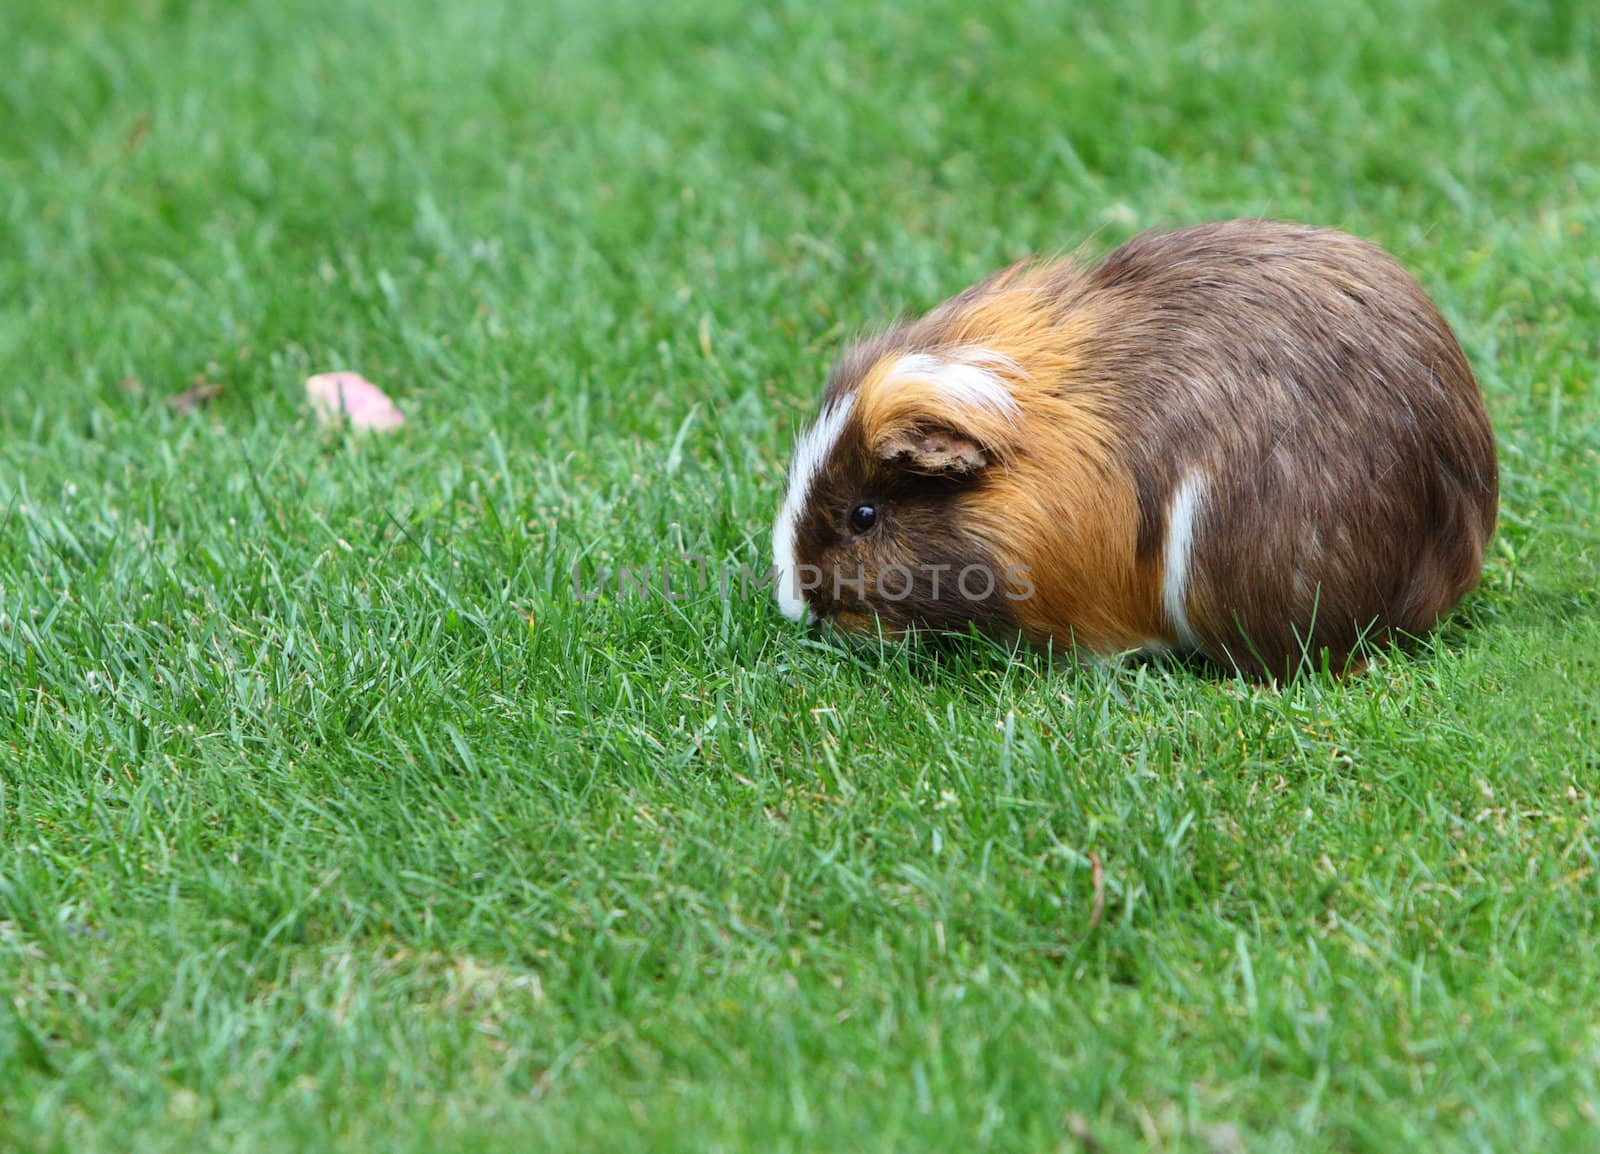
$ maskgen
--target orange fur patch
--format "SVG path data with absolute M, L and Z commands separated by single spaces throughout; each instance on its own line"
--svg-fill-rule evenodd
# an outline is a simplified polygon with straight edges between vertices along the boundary
M 1097 651 L 1133 650 L 1154 641 L 1174 641 L 1160 606 L 1161 563 L 1137 560 L 1138 504 L 1132 477 L 1115 461 L 1118 435 L 1110 420 L 1112 383 L 1086 375 L 1094 342 L 1112 339 L 1107 314 L 1076 296 L 1069 265 L 1015 266 L 992 281 L 988 292 L 958 308 L 934 315 L 941 347 L 957 357 L 962 347 L 977 347 L 1013 361 L 1021 372 L 984 365 L 1005 383 L 1017 403 L 1017 414 L 963 404 L 933 382 L 894 376 L 898 352 L 882 358 L 861 382 L 856 410 L 869 445 L 876 450 L 910 430 L 945 427 L 970 437 L 994 458 L 980 486 L 963 500 L 962 519 L 1002 567 L 1025 566 L 1033 593 L 1011 603 L 1020 625 L 1036 640 L 1070 641 Z M 1064 623 L 1072 626 L 1072 638 L 1061 636 Z

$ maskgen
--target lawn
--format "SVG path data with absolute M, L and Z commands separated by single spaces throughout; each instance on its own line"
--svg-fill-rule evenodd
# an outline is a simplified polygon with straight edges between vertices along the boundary
M 1600 1151 L 1600 14 L 1588 0 L 856 4 L 545 0 L 4 0 L 0 76 L 0 1149 L 23 1151 L 1344 1151 Z M 1437 297 L 1477 369 L 1499 440 L 1504 508 L 1480 589 L 1435 637 L 1353 679 L 1260 687 L 1179 663 L 1086 667 L 973 642 L 926 651 L 840 652 L 804 635 L 735 574 L 762 565 L 791 440 L 843 342 L 1031 250 L 1105 250 L 1142 227 L 1261 213 L 1342 226 L 1390 247 Z M 346 367 L 385 385 L 410 418 L 387 438 L 318 428 L 304 403 L 305 376 Z M 617 566 L 651 567 L 650 589 L 583 599 Z M 193 413 L 167 403 L 198 380 L 222 391 Z

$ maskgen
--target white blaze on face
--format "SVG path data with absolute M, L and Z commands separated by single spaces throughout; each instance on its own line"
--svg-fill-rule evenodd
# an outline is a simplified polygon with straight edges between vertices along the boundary
M 1163 572 L 1162 595 L 1165 614 L 1182 646 L 1191 648 L 1198 644 L 1187 617 L 1187 596 L 1190 583 L 1189 567 L 1203 490 L 1203 478 L 1199 472 L 1190 472 L 1183 477 L 1173 494 L 1168 507 Z
M 773 530 L 774 592 L 781 611 L 792 620 L 801 621 L 808 617 L 808 609 L 803 595 L 795 550 L 797 528 L 815 477 L 838 441 L 855 401 L 855 393 L 850 393 L 829 403 L 812 426 L 799 438 L 792 458 L 787 491 Z

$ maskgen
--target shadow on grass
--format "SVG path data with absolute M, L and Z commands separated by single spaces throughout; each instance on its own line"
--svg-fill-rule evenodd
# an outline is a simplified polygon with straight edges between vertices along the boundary
M 1128 652 L 1107 657 L 1092 656 L 1069 647 L 1033 644 L 1019 636 L 994 636 L 973 628 L 965 632 L 928 632 L 906 637 L 847 634 L 826 627 L 808 633 L 799 641 L 803 648 L 851 667 L 869 684 L 890 675 L 906 676 L 926 684 L 969 685 L 999 677 L 1088 681 L 1103 685 L 1120 681 L 1143 670 L 1184 675 L 1211 680 L 1231 680 L 1237 673 L 1198 654 Z
M 1268 690 L 1356 688 L 1373 670 L 1396 661 L 1414 663 L 1443 660 L 1450 649 L 1481 643 L 1486 630 L 1519 621 L 1556 623 L 1592 614 L 1600 605 L 1600 591 L 1580 590 L 1516 597 L 1512 607 L 1477 595 L 1447 616 L 1436 628 L 1422 635 L 1401 634 L 1361 640 L 1352 653 L 1351 668 L 1343 674 L 1329 664 L 1325 652 L 1305 651 L 1295 669 L 1286 677 L 1268 677 L 1243 671 L 1229 662 L 1194 652 L 1149 653 L 1136 650 L 1103 657 L 1061 646 L 1032 644 L 1020 636 L 994 636 L 972 628 L 965 632 L 929 632 L 903 637 L 850 634 L 825 627 L 807 632 L 800 646 L 851 668 L 863 678 L 863 688 L 890 675 L 906 676 L 926 684 L 966 684 L 999 676 L 1089 681 L 1101 686 L 1122 684 L 1149 675 Z

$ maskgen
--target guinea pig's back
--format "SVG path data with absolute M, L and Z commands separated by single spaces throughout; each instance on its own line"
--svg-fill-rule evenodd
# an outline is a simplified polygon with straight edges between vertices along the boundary
M 1088 272 L 1077 301 L 1101 316 L 1093 371 L 1111 385 L 1128 437 L 1120 449 L 1138 489 L 1140 559 L 1163 567 L 1167 618 L 1177 639 L 1254 671 L 1284 674 L 1306 653 L 1328 648 L 1337 668 L 1363 633 L 1422 632 L 1475 585 L 1498 505 L 1494 442 L 1475 379 L 1448 325 L 1414 279 L 1384 251 L 1341 232 L 1268 221 L 1231 221 L 1136 237 Z

